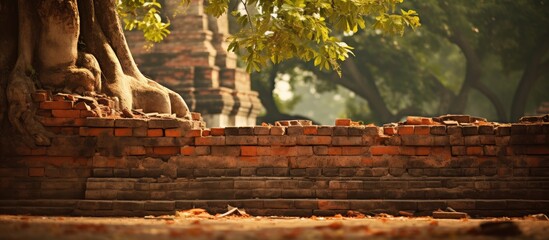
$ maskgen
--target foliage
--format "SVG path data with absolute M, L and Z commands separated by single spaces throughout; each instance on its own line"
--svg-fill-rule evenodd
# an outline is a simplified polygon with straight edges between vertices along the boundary
M 404 0 L 249 0 L 242 0 L 243 11 L 236 10 L 231 13 L 242 27 L 239 32 L 230 37 L 229 51 L 239 52 L 244 49 L 243 56 L 249 72 L 258 71 L 270 62 L 276 64 L 282 61 L 294 58 L 306 61 L 312 61 L 319 69 L 334 70 L 341 75 L 339 62 L 348 58 L 353 48 L 340 39 L 342 34 L 352 34 L 363 28 L 377 29 L 394 34 L 402 34 L 407 27 L 414 28 L 420 26 L 418 14 L 413 10 L 403 10 L 396 7 Z M 155 42 L 162 40 L 169 32 L 168 27 L 170 23 L 163 23 L 158 12 L 161 6 L 156 0 L 122 0 L 119 4 L 119 12 L 126 25 L 126 29 L 136 29 L 143 30 L 147 40 Z M 217 18 L 228 11 L 229 0 L 209 0 L 205 11 Z M 180 0 L 184 4 L 191 0 Z M 248 9 L 254 8 L 253 12 Z

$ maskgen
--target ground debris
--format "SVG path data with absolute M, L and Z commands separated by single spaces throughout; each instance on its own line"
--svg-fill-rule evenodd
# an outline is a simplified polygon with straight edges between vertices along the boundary
M 228 211 L 222 214 L 215 215 L 217 216 L 215 217 L 220 218 L 229 216 L 233 215 L 231 216 L 251 217 L 249 214 L 247 214 L 245 210 L 230 206 L 230 205 L 227 206 L 228 210 Z

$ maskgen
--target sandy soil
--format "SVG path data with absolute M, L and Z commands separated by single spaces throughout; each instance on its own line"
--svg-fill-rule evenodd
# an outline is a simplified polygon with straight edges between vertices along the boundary
M 338 216 L 326 218 L 242 217 L 231 216 L 220 218 L 206 214 L 190 215 L 171 216 L 140 218 L 103 218 L 81 217 L 52 217 L 30 216 L 0 215 L 0 239 L 153 239 L 157 240 L 166 239 L 363 239 L 367 237 L 371 239 L 499 239 L 503 236 L 509 239 L 549 239 L 549 221 L 536 220 L 531 218 L 511 219 L 506 218 L 484 219 L 462 219 L 458 220 L 442 219 L 434 219 L 429 217 L 413 218 L 384 216 L 376 217 L 360 217 L 350 218 Z

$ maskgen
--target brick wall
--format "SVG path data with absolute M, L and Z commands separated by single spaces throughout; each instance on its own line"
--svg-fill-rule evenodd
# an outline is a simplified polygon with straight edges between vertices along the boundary
M 459 121 L 438 119 L 439 123 L 427 120 L 424 125 L 411 125 L 414 119 L 409 119 L 408 124 L 389 124 L 384 127 L 357 125 L 349 121 L 337 121 L 338 126 L 270 126 L 205 128 L 198 115 L 194 113 L 194 121 L 155 117 L 130 119 L 117 116 L 87 117 L 87 110 L 78 109 L 79 99 L 57 99 L 57 101 L 42 101 L 40 105 L 41 120 L 55 135 L 50 146 L 30 148 L 16 142 L 6 143 L 0 167 L 0 211 L 21 212 L 25 205 L 44 204 L 35 199 L 56 199 L 49 202 L 55 206 L 62 205 L 73 214 L 96 215 L 137 215 L 170 212 L 177 208 L 204 207 L 212 211 L 224 212 L 226 204 L 247 207 L 252 214 L 326 215 L 353 210 L 368 212 L 396 212 L 403 209 L 426 215 L 429 211 L 449 206 L 478 215 L 517 215 L 549 211 L 549 126 L 547 122 L 499 124 L 468 120 Z M 26 202 L 16 203 L 16 199 L 30 199 Z

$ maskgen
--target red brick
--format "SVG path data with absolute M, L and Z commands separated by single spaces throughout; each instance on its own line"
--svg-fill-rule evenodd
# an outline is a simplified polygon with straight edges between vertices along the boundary
M 364 154 L 366 148 L 362 147 L 355 147 L 346 146 L 342 147 L 342 155 L 360 155 Z
M 316 126 L 304 126 L 303 129 L 303 133 L 306 135 L 317 135 L 318 133 L 318 127 Z
M 43 109 L 54 109 L 58 110 L 65 109 L 72 109 L 73 107 L 73 102 L 71 101 L 46 101 L 40 103 L 40 108 Z
M 478 155 L 483 155 L 483 148 L 480 146 L 468 146 L 466 149 L 466 154 L 469 155 L 475 155 L 480 156 Z
M 450 147 L 432 147 L 431 150 L 431 155 L 435 157 L 437 157 L 444 160 L 450 160 L 452 157 L 452 148 Z
M 415 147 L 405 146 L 401 146 L 400 149 L 400 154 L 406 156 L 415 156 L 416 154 L 416 149 Z
M 211 128 L 210 131 L 211 131 L 211 135 L 214 136 L 224 136 L 225 134 L 225 128 Z
M 79 128 L 77 127 L 62 127 L 60 132 L 62 133 L 60 134 L 67 135 L 78 135 L 79 131 Z
M 180 154 L 188 156 L 194 155 L 195 153 L 195 147 L 189 146 L 185 146 L 180 148 Z
M 271 146 L 271 154 L 274 156 L 296 156 L 297 154 L 295 147 L 288 147 L 280 146 L 282 147 L 277 146 L 273 146 L 272 148 Z
M 416 147 L 416 154 L 420 156 L 426 156 L 430 154 L 431 152 L 431 148 L 429 147 Z
M 338 126 L 350 126 L 351 124 L 351 119 L 336 119 L 335 121 L 335 125 Z
M 298 136 L 297 139 L 297 144 L 302 145 L 331 145 L 332 141 L 332 137 L 330 136 L 320 136 L 316 135 L 314 136 L 310 135 L 306 135 L 304 136 Z
M 313 155 L 313 147 L 311 146 L 296 146 L 295 148 L 298 156 L 306 156 Z
M 361 166 L 366 167 L 372 167 L 374 161 L 372 157 L 362 157 L 361 160 Z
M 414 126 L 399 126 L 398 129 L 398 134 L 401 135 L 409 135 L 414 134 Z
M 257 149 L 256 151 L 258 156 L 267 156 L 271 155 L 271 147 L 267 147 L 260 146 L 255 149 Z
M 526 149 L 526 154 L 533 155 L 545 155 L 549 154 L 549 147 L 547 146 L 528 146 Z
M 422 117 L 412 116 L 407 116 L 406 120 L 406 124 L 411 125 L 421 125 L 422 123 Z
M 421 118 L 421 124 L 424 125 L 433 125 L 435 124 L 432 118 Z
M 144 146 L 127 146 L 126 149 L 126 153 L 129 155 L 144 155 L 146 154 L 146 150 Z
M 82 136 L 114 136 L 114 129 L 112 128 L 104 128 L 86 127 L 81 127 L 79 130 L 79 135 Z
M 202 145 L 206 146 L 213 145 L 225 145 L 225 136 L 210 136 L 208 137 L 196 137 L 195 140 L 195 145 Z
M 147 136 L 150 137 L 162 137 L 163 135 L 163 129 L 148 129 L 147 132 Z
M 342 153 L 342 148 L 340 147 L 328 147 L 327 152 L 328 155 L 341 155 Z
M 204 129 L 202 132 L 202 136 L 210 136 L 211 134 L 211 130 L 207 129 Z
M 225 139 L 225 144 L 228 145 L 256 145 L 258 144 L 258 140 L 257 136 L 226 136 Z
M 257 154 L 257 147 L 255 146 L 241 146 L 241 156 L 256 156 Z
M 182 136 L 182 132 L 180 128 L 171 128 L 169 129 L 165 129 L 164 131 L 164 135 L 167 137 L 180 137 Z
M 37 93 L 33 93 L 32 96 L 33 101 L 38 102 L 43 102 L 48 100 L 48 96 L 46 92 L 35 92 Z
M 185 137 L 201 137 L 202 135 L 202 129 L 192 129 L 188 131 L 187 131 L 185 135 Z
M 239 157 L 237 161 L 237 167 L 258 167 L 259 165 L 259 161 L 257 157 Z
M 399 153 L 399 147 L 395 146 L 373 146 L 369 148 L 372 155 L 382 155 L 386 154 L 391 155 L 398 155 Z
M 271 127 L 270 131 L 270 135 L 284 135 L 285 131 L 286 128 L 282 126 L 275 126 Z
M 395 127 L 384 127 L 384 134 L 387 135 L 393 135 L 397 133 L 397 131 Z
M 114 131 L 114 135 L 117 136 L 132 136 L 132 132 L 133 132 L 132 128 L 115 128 Z
M 180 152 L 180 147 L 163 146 L 161 147 L 153 147 L 153 152 L 154 154 L 163 155 L 172 155 L 179 154 Z
M 195 147 L 195 154 L 199 156 L 210 155 L 211 153 L 211 147 L 209 146 L 199 146 Z
M 52 115 L 57 118 L 79 118 L 80 116 L 80 110 L 59 110 L 56 109 L 52 110 Z
M 196 112 L 191 112 L 192 121 L 193 120 L 198 121 L 202 119 L 200 118 L 202 118 L 200 113 Z
M 45 126 L 84 126 L 85 124 L 85 119 L 81 118 L 57 118 L 42 117 L 38 118 L 39 123 L 40 122 Z
M 45 169 L 43 168 L 32 168 L 32 167 L 28 169 L 28 176 L 31 177 L 43 177 L 45 174 Z
M 414 129 L 414 134 L 419 135 L 429 135 L 430 133 L 430 127 L 428 126 L 421 125 L 419 126 L 415 126 Z

